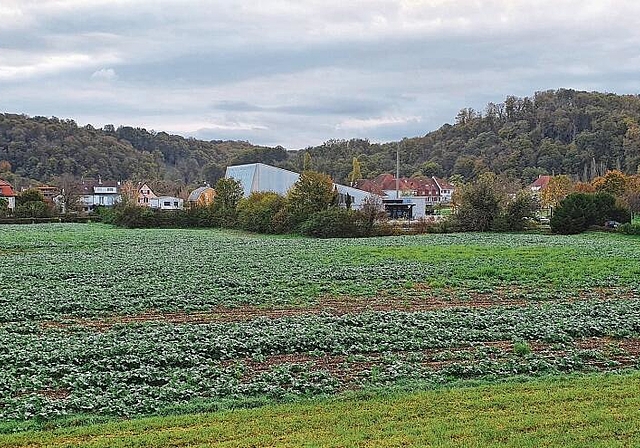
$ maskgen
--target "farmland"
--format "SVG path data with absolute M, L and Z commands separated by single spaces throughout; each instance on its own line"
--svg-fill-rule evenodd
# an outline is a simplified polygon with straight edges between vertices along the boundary
M 62 224 L 41 226 L 0 227 L 0 410 L 1 429 L 6 432 L 55 425 L 73 416 L 111 418 L 168 415 L 270 404 L 363 391 L 431 389 L 470 380 L 492 382 L 525 377 L 634 370 L 640 368 L 640 239 L 612 234 L 588 234 L 570 237 L 529 234 L 459 234 L 343 240 L 321 240 L 261 236 L 214 230 L 123 230 L 101 225 Z

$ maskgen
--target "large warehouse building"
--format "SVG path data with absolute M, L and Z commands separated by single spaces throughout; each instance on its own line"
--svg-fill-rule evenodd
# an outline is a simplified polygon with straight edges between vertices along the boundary
M 296 183 L 300 176 L 299 174 L 288 170 L 260 163 L 254 163 L 252 164 L 237 165 L 227 167 L 225 177 L 229 178 L 233 178 L 241 182 L 244 189 L 244 197 L 248 197 L 252 192 L 264 192 L 269 191 L 284 195 Z M 356 209 L 360 208 L 364 200 L 369 197 L 377 195 L 355 188 L 338 184 L 334 184 L 343 201 L 347 194 L 352 197 L 352 207 Z

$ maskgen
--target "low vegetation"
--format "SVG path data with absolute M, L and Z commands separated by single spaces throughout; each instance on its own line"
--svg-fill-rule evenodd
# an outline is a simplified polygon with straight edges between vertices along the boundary
M 445 388 L 408 394 L 397 391 L 347 395 L 340 399 L 313 401 L 241 410 L 173 417 L 156 417 L 67 428 L 51 431 L 33 431 L 12 435 L 0 435 L 0 444 L 6 448 L 45 447 L 212 446 L 228 447 L 243 446 L 430 446 L 563 447 L 584 446 L 621 447 L 634 446 L 640 444 L 640 399 L 636 391 L 640 386 L 640 377 L 635 373 L 626 375 L 594 375 L 470 387 Z
M 69 425 L 70 421 L 181 414 L 336 396 L 355 391 L 379 392 L 396 388 L 431 389 L 470 380 L 489 382 L 574 373 L 617 372 L 640 368 L 639 277 L 640 241 L 633 237 L 605 233 L 573 236 L 467 233 L 361 239 L 316 240 L 205 229 L 123 229 L 102 225 L 63 224 L 42 226 L 5 226 L 0 229 L 1 272 L 0 361 L 6 367 L 0 374 L 0 431 L 9 432 Z

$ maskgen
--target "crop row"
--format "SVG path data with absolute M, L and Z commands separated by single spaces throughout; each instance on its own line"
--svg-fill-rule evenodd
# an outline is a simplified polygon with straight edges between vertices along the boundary
M 174 325 L 163 323 L 116 326 L 105 332 L 96 332 L 86 328 L 44 329 L 34 324 L 19 324 L 0 328 L 0 365 L 6 366 L 0 373 L 0 418 L 49 417 L 68 412 L 87 412 L 120 415 L 155 412 L 162 408 L 196 399 L 236 399 L 263 395 L 278 397 L 288 393 L 301 394 L 331 393 L 344 388 L 341 378 L 350 374 L 337 375 L 330 366 L 316 370 L 301 369 L 293 374 L 286 360 L 253 376 L 247 365 L 267 361 L 274 356 L 302 354 L 313 357 L 341 356 L 356 362 L 360 356 L 380 355 L 393 358 L 393 354 L 482 345 L 490 342 L 523 340 L 570 344 L 576 338 L 602 337 L 625 338 L 640 336 L 640 300 L 614 300 L 609 302 L 552 303 L 518 308 L 458 309 L 416 313 L 397 312 L 367 313 L 339 316 L 301 316 L 278 319 L 262 318 L 246 322 Z M 441 369 L 419 366 L 420 358 L 403 358 L 396 363 L 395 374 L 385 373 L 387 368 L 352 370 L 356 385 L 386 385 L 408 379 L 431 381 L 492 375 L 534 374 L 584 369 L 586 352 L 575 348 L 557 351 L 551 358 L 533 355 L 527 358 L 485 359 L 480 362 L 458 358 Z
M 489 292 L 497 287 L 536 291 L 527 295 L 527 299 L 572 295 L 572 291 L 604 287 L 640 288 L 640 241 L 615 235 L 566 237 L 538 235 L 434 235 L 330 241 L 255 236 L 206 230 L 126 230 L 76 224 L 52 226 L 46 228 L 4 226 L 0 231 L 0 322 L 27 322 L 35 320 L 60 320 L 66 317 L 91 317 L 138 314 L 151 310 L 170 312 L 181 311 L 206 311 L 219 306 L 306 306 L 325 296 L 369 296 L 391 293 L 401 297 L 405 293 L 417 294 L 410 289 L 415 283 L 437 288 L 454 287 L 461 294 L 468 290 Z

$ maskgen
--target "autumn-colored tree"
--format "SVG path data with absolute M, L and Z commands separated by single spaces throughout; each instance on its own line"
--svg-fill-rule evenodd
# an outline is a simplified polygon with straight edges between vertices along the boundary
M 541 203 L 543 207 L 557 207 L 560 201 L 566 197 L 573 189 L 573 181 L 566 175 L 558 175 L 551 177 L 547 186 L 541 191 Z
M 1 160 L 0 163 L 0 173 L 7 173 L 11 172 L 12 167 L 10 162 L 5 160 Z
M 590 183 L 584 182 L 577 182 L 574 186 L 573 190 L 575 191 L 573 192 L 586 193 L 594 193 L 596 190 L 594 186 Z
M 120 192 L 123 203 L 127 205 L 137 205 L 138 197 L 138 187 L 131 181 L 125 181 L 120 188 Z
M 362 178 L 361 168 L 361 164 L 356 157 L 353 157 L 352 164 L 352 170 L 349 175 L 349 179 L 351 187 L 352 186 L 354 186 L 356 182 Z
M 591 182 L 597 192 L 606 192 L 611 194 L 615 197 L 622 197 L 625 193 L 626 190 L 627 176 L 619 170 L 611 170 L 606 172 L 604 176 L 597 177 Z
M 622 200 L 630 210 L 633 216 L 634 216 L 640 213 L 640 175 L 633 175 L 627 177 L 626 189 L 624 194 Z

